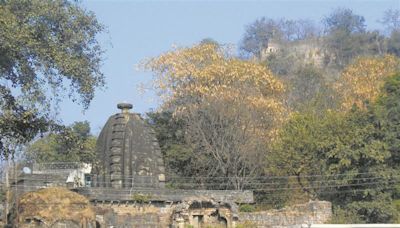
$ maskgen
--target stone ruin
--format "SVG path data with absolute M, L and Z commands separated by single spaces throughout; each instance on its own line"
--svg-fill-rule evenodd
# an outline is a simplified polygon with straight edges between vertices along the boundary
M 87 198 L 93 206 L 96 216 L 96 221 L 91 221 L 85 226 L 92 227 L 94 223 L 98 227 L 184 227 L 190 225 L 194 227 L 202 227 L 206 225 L 224 227 L 234 227 L 238 217 L 237 203 L 253 203 L 253 193 L 249 191 L 241 191 L 197 190 L 169 189 L 165 187 L 166 177 L 162 154 L 153 130 L 144 121 L 139 114 L 130 112 L 132 104 L 122 103 L 117 106 L 122 111 L 109 117 L 98 138 L 96 150 L 99 162 L 89 169 L 84 165 L 69 164 L 61 166 L 47 165 L 34 165 L 28 168 L 32 172 L 21 174 L 16 182 L 18 195 L 48 187 L 65 187 Z M 25 218 L 31 226 L 32 218 Z M 18 218 L 18 221 L 24 221 L 24 218 Z M 45 220 L 39 224 L 48 224 Z M 37 221 L 41 218 L 35 217 Z M 59 227 L 54 225 L 48 227 Z
M 244 203 L 253 203 L 253 191 L 248 191 L 167 189 L 164 183 L 169 180 L 165 175 L 165 170 L 159 145 L 153 131 L 138 114 L 129 112 L 132 107 L 132 104 L 122 103 L 117 105 L 122 112 L 111 116 L 106 123 L 99 136 L 97 146 L 98 163 L 89 169 L 86 165 L 71 166 L 71 164 L 62 166 L 44 165 L 34 165 L 29 168 L 31 172 L 21 174 L 14 183 L 16 187 L 16 195 L 21 195 L 44 188 L 53 187 L 61 187 L 68 188 L 86 198 L 90 203 L 95 215 L 92 220 L 85 222 L 65 219 L 52 223 L 41 217 L 32 214 L 28 217 L 16 217 L 15 221 L 19 221 L 18 227 L 67 227 L 74 223 L 79 227 L 93 228 L 98 227 L 167 227 L 176 228 L 195 227 L 236 227 L 239 222 L 248 222 L 257 225 L 253 227 L 267 227 L 275 222 L 276 218 L 266 226 L 260 225 L 263 214 L 258 215 L 238 213 L 238 205 Z M 305 221 L 310 217 L 296 214 L 294 221 Z M 318 212 L 312 211 L 311 219 Z M 70 205 L 72 211 L 75 205 Z

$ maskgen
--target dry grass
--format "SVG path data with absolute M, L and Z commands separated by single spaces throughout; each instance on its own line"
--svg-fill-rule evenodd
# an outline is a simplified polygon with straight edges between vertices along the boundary
M 48 188 L 39 190 L 35 192 L 28 192 L 20 197 L 18 207 L 18 221 L 23 222 L 27 219 L 36 218 L 42 220 L 43 222 L 51 224 L 59 220 L 70 220 L 82 223 L 95 220 L 95 213 L 88 200 L 88 199 L 81 195 L 64 188 L 55 187 L 53 188 Z

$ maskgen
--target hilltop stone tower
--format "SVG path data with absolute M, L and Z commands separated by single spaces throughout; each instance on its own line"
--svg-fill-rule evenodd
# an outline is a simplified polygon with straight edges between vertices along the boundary
M 165 180 L 165 170 L 159 145 L 153 130 L 146 124 L 139 114 L 129 112 L 133 105 L 126 103 L 121 103 L 117 105 L 121 112 L 111 116 L 106 123 L 101 132 L 97 141 L 96 150 L 99 162 L 92 171 L 93 177 L 93 187 L 99 187 L 124 188 L 163 188 Z
M 274 39 L 269 39 L 268 42 L 267 47 L 263 48 L 260 52 L 260 59 L 262 60 L 266 60 L 268 57 L 269 56 L 277 52 L 281 49 L 281 47 L 280 42 Z

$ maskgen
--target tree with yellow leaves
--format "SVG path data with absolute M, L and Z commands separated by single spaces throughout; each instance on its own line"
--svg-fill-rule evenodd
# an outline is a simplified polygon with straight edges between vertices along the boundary
M 344 69 L 337 83 L 335 83 L 334 87 L 338 93 L 342 98 L 341 109 L 345 111 L 351 109 L 353 105 L 363 109 L 365 106 L 366 102 L 374 102 L 378 95 L 384 83 L 384 79 L 394 74 L 395 72 L 400 70 L 400 59 L 391 55 L 386 55 L 382 57 L 361 57 Z
M 164 108 L 172 109 L 177 117 L 186 121 L 185 138 L 195 153 L 194 163 L 197 175 L 211 177 L 224 177 L 223 181 L 219 179 L 217 187 L 213 181 L 211 188 L 227 188 L 242 189 L 246 187 L 246 182 L 257 174 L 262 169 L 263 161 L 268 144 L 274 136 L 277 128 L 285 118 L 287 113 L 282 101 L 284 84 L 274 77 L 269 69 L 262 65 L 254 62 L 241 60 L 229 54 L 227 50 L 214 43 L 202 43 L 189 48 L 180 48 L 161 55 L 146 62 L 145 67 L 155 73 L 154 86 L 160 91 L 164 98 Z

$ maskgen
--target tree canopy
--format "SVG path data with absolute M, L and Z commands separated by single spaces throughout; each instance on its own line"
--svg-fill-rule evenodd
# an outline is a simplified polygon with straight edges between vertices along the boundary
M 54 162 L 77 162 L 94 163 L 96 158 L 95 147 L 96 149 L 96 138 L 90 132 L 90 127 L 89 122 L 85 121 L 83 122 L 76 122 L 70 126 L 63 129 L 56 133 L 50 133 L 34 142 L 25 149 L 25 159 L 29 162 L 45 163 Z
M 389 32 L 397 30 L 397 31 L 400 30 L 400 9 L 390 9 L 386 11 L 385 10 L 382 20 L 380 21 L 386 28 Z
M 263 17 L 246 26 L 246 30 L 240 44 L 240 48 L 243 54 L 257 57 L 261 57 L 262 52 L 272 41 L 286 43 L 284 42 L 303 40 L 318 37 L 320 32 L 318 28 L 313 21 L 301 19 L 297 20 L 279 19 L 272 19 Z
M 261 155 L 266 147 L 266 143 L 273 139 L 277 128 L 286 117 L 287 112 L 281 100 L 284 90 L 282 82 L 275 77 L 267 67 L 257 63 L 241 60 L 225 52 L 223 48 L 212 43 L 203 43 L 189 48 L 183 48 L 168 52 L 147 62 L 146 66 L 155 73 L 155 87 L 165 95 L 164 109 L 173 111 L 175 116 L 182 119 L 185 124 L 185 139 L 196 156 L 191 164 L 198 169 L 197 175 L 214 177 L 220 175 L 230 177 L 228 182 L 224 188 L 231 186 L 237 189 L 242 189 L 247 178 L 260 170 Z
M 346 215 L 339 216 L 337 222 L 351 223 L 358 222 L 364 223 L 395 222 L 400 218 L 400 213 L 396 209 L 394 202 L 399 198 L 398 187 L 399 164 L 397 143 L 398 144 L 397 104 L 398 98 L 399 74 L 386 78 L 378 100 L 365 109 L 360 109 L 356 106 L 346 112 L 329 111 L 323 115 L 317 115 L 313 112 L 297 114 L 283 127 L 268 164 L 268 168 L 271 172 L 281 175 L 285 174 L 297 176 L 298 185 L 312 197 L 329 200 L 335 205 L 336 215 L 346 211 Z M 388 115 L 394 115 L 392 119 Z
M 360 108 L 364 108 L 367 102 L 374 102 L 378 96 L 384 83 L 386 78 L 392 75 L 400 69 L 400 59 L 391 55 L 387 55 L 383 57 L 359 57 L 354 63 L 347 66 L 343 71 L 340 78 L 334 86 L 342 98 L 342 109 L 347 110 L 351 109 L 353 105 L 355 105 Z
M 323 19 L 324 24 L 327 32 L 342 31 L 348 34 L 355 33 L 361 33 L 365 32 L 365 28 L 366 26 L 364 17 L 359 15 L 354 14 L 351 9 L 343 8 L 339 8 L 334 10 L 331 14 Z
M 104 85 L 104 77 L 100 71 L 101 57 L 102 51 L 96 39 L 96 35 L 103 30 L 103 26 L 98 22 L 94 14 L 80 7 L 78 3 L 64 0 L 48 1 L 6 0 L 0 2 L 0 137 L 0 151 L 2 156 L 7 157 L 13 152 L 13 147 L 29 141 L 39 133 L 47 131 L 49 126 L 52 122 L 51 114 L 61 99 L 66 96 L 79 103 L 86 109 L 94 95 L 95 89 Z

